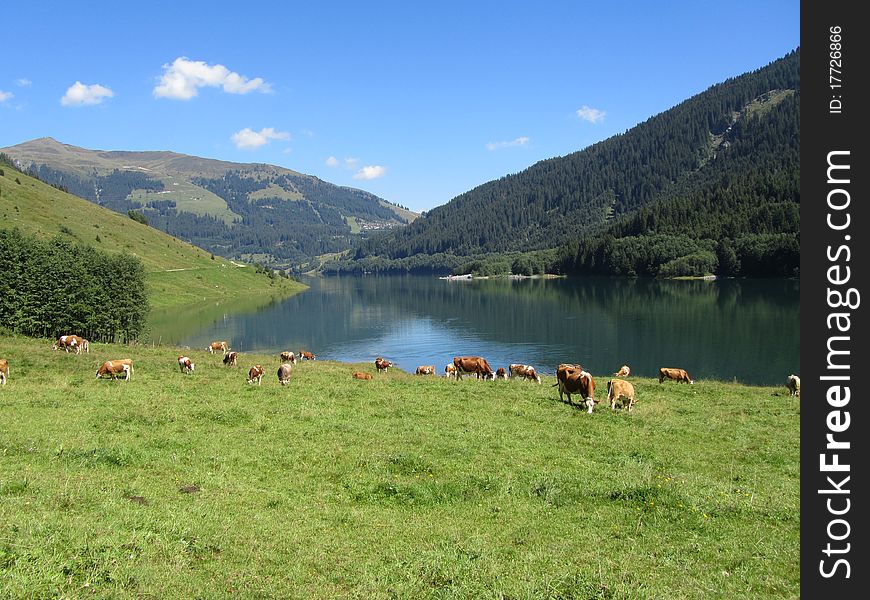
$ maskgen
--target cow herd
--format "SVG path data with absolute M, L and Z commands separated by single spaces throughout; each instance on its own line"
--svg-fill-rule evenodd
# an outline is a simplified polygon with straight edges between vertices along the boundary
M 444 367 L 445 377 L 460 381 L 464 375 L 472 375 L 479 379 L 523 379 L 542 384 L 541 377 L 532 365 L 513 363 L 506 369 L 501 367 L 494 371 L 487 360 L 480 356 L 458 356 Z M 579 396 L 588 413 L 592 413 L 594 405 L 599 402 L 595 397 L 596 383 L 594 377 L 580 365 L 564 363 L 559 365 L 556 371 L 556 382 L 552 387 L 558 387 L 559 397 L 563 402 L 566 396 L 568 404 L 574 405 L 572 395 Z M 630 412 L 638 400 L 632 384 L 622 378 L 630 376 L 631 370 L 628 365 L 623 365 L 607 383 L 607 400 L 614 411 L 618 403 Z M 111 377 L 114 381 L 122 375 L 125 381 L 130 381 L 134 371 L 132 358 L 106 360 L 96 372 L 96 379 Z M 76 335 L 62 335 L 52 346 L 53 351 L 60 349 L 77 354 L 90 352 L 88 340 Z M 284 351 L 279 354 L 280 363 L 277 373 L 279 383 L 283 386 L 289 384 L 298 356 L 292 352 Z M 211 354 L 223 352 L 223 362 L 225 366 L 237 366 L 238 353 L 231 350 L 227 341 L 214 341 L 205 348 Z M 683 368 L 659 368 L 659 384 L 666 380 L 694 384 L 694 381 Z M 261 385 L 265 372 L 261 365 L 257 364 L 250 367 L 246 383 Z M 181 373 L 189 375 L 194 374 L 195 366 L 190 356 L 181 355 L 176 359 Z M 786 380 L 786 387 L 790 396 L 800 396 L 800 378 L 792 373 Z M 376 373 L 384 373 L 395 364 L 379 356 L 374 361 Z M 7 359 L 0 359 L 0 385 L 5 385 L 9 377 L 9 364 Z M 436 376 L 435 365 L 421 365 L 416 368 L 415 375 Z M 361 380 L 373 380 L 373 375 L 357 371 L 352 373 L 353 378 Z M 311 352 L 301 349 L 298 353 L 300 358 L 312 361 L 317 357 Z
M 445 377 L 460 380 L 465 375 L 472 375 L 479 379 L 488 379 L 492 380 L 517 378 L 542 383 L 541 377 L 532 365 L 513 363 L 507 369 L 500 367 L 494 371 L 486 359 L 480 356 L 459 356 L 444 367 Z M 593 376 L 579 364 L 559 364 L 556 373 L 556 378 L 560 399 L 573 405 L 572 395 L 579 396 L 588 413 L 592 413 L 594 405 L 598 402 L 595 398 L 596 383 Z M 619 404 L 630 412 L 637 401 L 633 384 L 622 379 L 610 379 L 607 385 L 607 400 L 613 410 Z M 659 373 L 659 384 L 668 379 L 693 384 L 693 380 L 684 369 L 670 368 L 660 368 Z M 384 373 L 394 364 L 382 357 L 377 357 L 374 362 L 377 373 Z M 415 375 L 435 375 L 435 365 L 423 365 L 416 368 Z M 629 365 L 624 365 L 613 375 L 618 378 L 629 376 L 631 371 Z M 373 378 L 370 374 L 354 372 L 353 378 L 368 380 Z

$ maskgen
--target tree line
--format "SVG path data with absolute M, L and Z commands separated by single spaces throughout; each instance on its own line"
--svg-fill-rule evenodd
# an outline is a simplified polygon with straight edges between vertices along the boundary
M 125 342 L 137 339 L 143 330 L 148 312 L 144 267 L 137 257 L 127 254 L 110 254 L 88 246 L 74 244 L 60 235 L 48 241 L 26 236 L 17 229 L 0 230 L 0 305 L 0 321 L 7 329 L 30 336 L 55 338 L 65 334 L 76 334 L 93 341 Z

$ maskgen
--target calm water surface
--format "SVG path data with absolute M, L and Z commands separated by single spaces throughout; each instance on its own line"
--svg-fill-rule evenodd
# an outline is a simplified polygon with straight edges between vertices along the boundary
M 319 358 L 353 362 L 370 362 L 380 355 L 412 373 L 418 365 L 434 364 L 440 374 L 455 355 L 484 355 L 494 368 L 516 362 L 531 364 L 543 373 L 553 373 L 560 362 L 579 362 L 595 375 L 606 376 L 627 363 L 634 374 L 654 377 L 661 366 L 685 368 L 696 379 L 709 378 L 755 384 L 782 384 L 789 373 L 799 373 L 799 281 L 791 280 L 666 281 L 593 278 L 451 281 L 419 276 L 306 278 L 310 290 L 246 313 L 233 313 L 227 305 L 198 320 L 180 314 L 176 321 L 164 318 L 153 326 L 152 337 L 166 343 L 203 348 L 214 339 L 226 339 L 239 352 L 315 351 Z

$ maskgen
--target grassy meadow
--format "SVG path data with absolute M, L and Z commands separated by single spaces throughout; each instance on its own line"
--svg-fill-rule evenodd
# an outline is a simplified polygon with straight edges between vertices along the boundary
M 694 386 L 633 377 L 639 401 L 633 413 L 613 412 L 602 402 L 591 415 L 560 400 L 551 376 L 540 385 L 524 381 L 451 381 L 401 372 L 375 373 L 374 365 L 317 361 L 297 364 L 288 387 L 277 384 L 278 357 L 241 353 L 238 367 L 223 367 L 220 356 L 200 350 L 185 351 L 197 365 L 191 376 L 179 372 L 176 348 L 92 344 L 90 353 L 81 356 L 51 351 L 51 340 L 36 340 L 0 333 L 0 357 L 10 360 L 10 379 L 0 394 L 0 598 L 794 598 L 799 596 L 799 402 L 780 389 L 699 380 Z M 133 357 L 135 371 L 130 382 L 93 379 L 104 359 Z M 256 362 L 267 368 L 262 386 L 245 384 L 247 369 Z M 354 369 L 373 373 L 371 382 L 351 378 Z M 607 376 L 598 374 L 599 398 L 604 398 Z
M 129 252 L 141 260 L 146 272 L 146 282 L 151 309 L 158 310 L 206 301 L 219 301 L 234 297 L 288 295 L 305 289 L 305 285 L 282 278 L 269 279 L 249 266 L 240 266 L 222 257 L 214 257 L 208 252 L 120 214 L 59 190 L 3 164 L 0 179 L 0 228 L 17 228 L 27 235 L 48 239 L 61 234 L 79 244 L 89 245 L 107 252 Z

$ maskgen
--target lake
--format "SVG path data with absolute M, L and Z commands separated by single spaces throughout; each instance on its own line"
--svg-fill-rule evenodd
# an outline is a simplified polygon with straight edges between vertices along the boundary
M 242 353 L 311 350 L 318 358 L 352 362 L 371 362 L 379 355 L 412 373 L 418 365 L 434 364 L 439 375 L 455 355 L 484 355 L 494 369 L 515 362 L 535 365 L 539 372 L 552 374 L 562 362 L 580 363 L 598 377 L 606 377 L 626 363 L 635 375 L 656 377 L 660 366 L 685 368 L 695 380 L 712 379 L 762 385 L 783 384 L 789 373 L 799 373 L 800 327 L 799 280 L 724 280 L 720 281 L 584 278 L 449 281 L 419 276 L 305 278 L 310 289 L 293 297 L 249 306 L 227 303 L 154 318 L 150 338 L 161 343 L 203 348 L 214 339 L 228 340 L 232 348 Z

